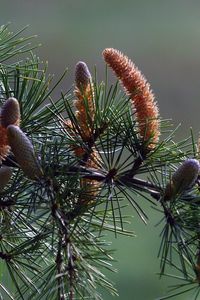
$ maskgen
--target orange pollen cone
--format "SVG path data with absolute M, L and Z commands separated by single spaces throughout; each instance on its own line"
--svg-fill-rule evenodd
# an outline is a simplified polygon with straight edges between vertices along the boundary
M 127 94 L 131 98 L 132 105 L 136 120 L 138 124 L 139 132 L 140 136 L 144 142 L 148 142 L 148 149 L 150 150 L 154 148 L 159 139 L 160 132 L 159 127 L 159 115 L 158 108 L 154 99 L 154 96 L 150 88 L 149 84 L 141 73 L 131 60 L 126 56 L 119 51 L 112 48 L 108 48 L 103 51 L 103 56 L 106 63 L 111 67 L 115 74 L 121 82 Z

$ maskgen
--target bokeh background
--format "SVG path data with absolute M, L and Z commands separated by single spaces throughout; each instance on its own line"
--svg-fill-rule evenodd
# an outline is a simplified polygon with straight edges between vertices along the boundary
M 200 112 L 200 0 L 171 0 L 167 1 L 151 0 L 51 0 L 22 0 L 8 1 L 0 0 L 0 9 L 1 23 L 4 24 L 10 21 L 12 30 L 15 31 L 30 23 L 27 34 L 38 34 L 38 41 L 43 45 L 36 51 L 42 59 L 49 61 L 49 72 L 58 77 L 67 66 L 69 71 L 62 88 L 69 89 L 73 83 L 73 77 L 74 67 L 77 61 L 84 60 L 92 70 L 97 66 L 99 77 L 103 79 L 103 74 L 105 66 L 101 56 L 102 50 L 106 47 L 115 47 L 127 54 L 143 72 L 151 84 L 159 104 L 161 114 L 163 118 L 172 118 L 175 126 L 182 122 L 181 128 L 177 133 L 177 140 L 189 135 L 189 129 L 192 125 L 196 136 L 200 128 L 199 116 Z M 120 237 L 116 239 L 112 236 L 107 237 L 113 241 L 113 248 L 117 249 L 115 257 L 117 261 L 114 265 L 119 270 L 117 274 L 111 276 L 119 291 L 119 299 L 128 300 L 152 300 L 165 293 L 170 282 L 164 279 L 160 280 L 156 274 L 159 270 L 159 262 L 157 258 L 160 228 L 155 226 L 161 216 L 151 210 L 150 206 L 146 206 L 146 211 L 149 215 L 150 220 L 148 226 L 143 225 L 134 215 L 131 226 L 137 234 L 137 238 L 130 238 Z M 174 299 L 181 300 L 191 299 L 189 296 L 178 296 Z M 105 294 L 103 299 L 108 300 L 113 298 L 109 295 Z

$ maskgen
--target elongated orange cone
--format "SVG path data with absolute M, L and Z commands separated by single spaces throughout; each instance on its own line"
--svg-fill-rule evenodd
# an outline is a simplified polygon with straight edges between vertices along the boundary
M 103 56 L 105 61 L 112 69 L 121 82 L 128 96 L 130 97 L 138 126 L 140 135 L 142 140 L 146 143 L 147 141 L 147 148 L 150 150 L 154 149 L 159 139 L 160 132 L 159 127 L 159 115 L 158 108 L 149 84 L 141 73 L 131 60 L 126 56 L 119 51 L 115 49 L 111 48 L 106 48 L 103 52 Z
M 76 97 L 74 104 L 76 110 L 75 115 L 78 121 L 79 129 L 73 128 L 72 124 L 70 120 L 65 121 L 66 128 L 70 135 L 74 138 L 79 135 L 83 142 L 88 143 L 93 137 L 93 130 L 95 110 L 94 95 L 93 87 L 92 82 L 92 78 L 89 70 L 86 64 L 80 61 L 76 64 L 75 73 L 75 89 L 74 94 Z M 83 189 L 81 194 L 79 200 L 81 204 L 90 204 L 94 201 L 98 194 L 100 189 L 101 183 L 95 180 L 88 179 L 83 177 L 80 181 L 80 187 Z M 100 158 L 98 153 L 94 147 L 91 147 L 91 152 L 86 162 L 85 161 L 85 166 L 89 168 L 94 168 L 98 169 L 98 163 L 100 162 Z M 72 145 L 71 147 L 73 150 L 76 157 L 82 159 L 86 153 L 86 150 L 82 147 L 78 145 Z
M 36 179 L 41 177 L 42 176 L 42 172 L 37 159 L 35 155 L 32 143 L 30 141 L 23 131 L 18 127 L 14 125 L 9 125 L 7 128 L 8 141 L 12 151 L 15 157 L 17 162 L 20 166 L 21 168 L 28 178 L 32 179 Z

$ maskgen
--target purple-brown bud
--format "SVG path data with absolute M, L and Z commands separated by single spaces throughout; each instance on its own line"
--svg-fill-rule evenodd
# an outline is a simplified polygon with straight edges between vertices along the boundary
M 75 89 L 74 93 L 76 97 L 76 100 L 74 101 L 74 105 L 76 109 L 75 115 L 79 123 L 80 128 L 81 132 L 81 136 L 84 141 L 88 141 L 91 137 L 95 111 L 94 94 L 91 75 L 89 70 L 86 64 L 85 63 L 80 61 L 76 64 L 75 73 Z
M 20 119 L 20 109 L 18 100 L 12 97 L 9 97 L 4 104 L 1 109 L 0 117 L 1 121 L 1 125 L 6 128 L 7 126 L 12 125 L 19 125 Z
M 165 195 L 165 200 L 171 200 L 171 198 L 177 194 L 181 193 L 190 188 L 194 185 L 198 177 L 200 170 L 200 164 L 198 160 L 194 159 L 187 159 L 180 165 L 172 176 L 170 183 L 166 186 Z
M 7 133 L 9 145 L 11 146 L 11 149 L 15 157 L 17 162 L 21 168 L 28 178 L 32 179 L 36 179 L 42 176 L 42 172 L 35 154 L 32 143 L 30 141 L 23 131 L 18 127 L 14 125 L 9 125 L 7 128 Z
M 75 71 L 75 83 L 78 89 L 79 88 L 81 90 L 87 87 L 87 86 L 91 81 L 91 75 L 89 70 L 85 62 L 80 61 L 76 64 Z
M 197 179 L 200 169 L 200 164 L 198 160 L 194 159 L 188 159 L 182 163 L 175 172 L 172 176 L 172 180 L 175 187 L 176 191 L 180 192 L 192 187 L 195 183 Z

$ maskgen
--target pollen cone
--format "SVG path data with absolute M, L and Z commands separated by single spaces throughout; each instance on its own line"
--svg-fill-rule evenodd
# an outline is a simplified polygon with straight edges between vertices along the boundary
M 1 125 L 6 128 L 8 126 L 12 124 L 13 125 L 18 125 L 19 127 L 20 119 L 20 110 L 19 103 L 16 98 L 10 97 L 12 98 L 8 98 L 2 107 L 1 110 L 0 119 L 1 117 Z
M 2 166 L 0 169 L 0 191 L 2 191 L 9 181 L 12 175 L 12 170 L 11 168 L 6 166 Z
M 119 51 L 115 49 L 111 48 L 106 48 L 103 52 L 103 56 L 106 63 L 111 67 L 115 74 L 121 82 L 127 94 L 131 98 L 132 105 L 136 120 L 138 124 L 139 133 L 142 140 L 145 144 L 147 141 L 147 148 L 150 150 L 154 149 L 159 139 L 160 132 L 159 125 L 159 114 L 157 105 L 154 99 L 154 95 L 151 90 L 149 84 L 141 73 L 131 60 L 126 56 Z
M 7 129 L 8 141 L 12 151 L 15 157 L 17 162 L 21 168 L 28 178 L 32 179 L 36 179 L 42 176 L 42 172 L 34 152 L 33 145 L 25 134 L 20 128 L 14 125 L 9 125 Z
M 76 98 L 74 102 L 74 106 L 76 110 L 75 115 L 78 122 L 78 129 L 74 128 L 70 120 L 65 120 L 65 126 L 71 137 L 75 139 L 77 136 L 81 137 L 82 141 L 88 145 L 93 137 L 93 130 L 95 110 L 94 95 L 93 87 L 92 82 L 92 78 L 89 70 L 87 66 L 84 62 L 81 61 L 76 64 L 75 71 L 75 89 L 74 94 Z M 85 178 L 81 178 L 80 181 L 81 193 L 78 201 L 82 204 L 91 204 L 95 199 L 98 195 L 101 183 L 95 180 Z M 100 157 L 97 151 L 91 145 L 91 152 L 85 164 L 85 168 L 94 168 L 98 169 L 98 162 L 100 161 Z M 81 160 L 87 152 L 85 148 L 75 144 L 70 146 L 71 147 L 76 157 L 77 157 Z

